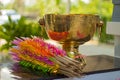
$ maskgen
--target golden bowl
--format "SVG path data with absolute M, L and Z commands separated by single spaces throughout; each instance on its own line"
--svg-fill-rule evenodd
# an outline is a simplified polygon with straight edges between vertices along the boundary
M 96 26 L 100 23 L 100 19 L 98 15 L 86 14 L 71 14 L 67 15 L 51 14 L 46 14 L 43 19 L 40 19 L 39 23 L 42 25 L 44 25 L 47 33 L 49 37 L 50 38 L 54 40 L 61 42 L 59 43 L 64 43 L 73 44 L 77 45 L 77 46 L 86 42 L 90 40 L 93 36 L 95 32 L 96 28 Z

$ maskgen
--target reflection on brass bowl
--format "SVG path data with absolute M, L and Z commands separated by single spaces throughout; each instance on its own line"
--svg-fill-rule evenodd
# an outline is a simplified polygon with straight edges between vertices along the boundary
M 100 23 L 100 19 L 98 15 L 86 14 L 71 14 L 67 15 L 51 14 L 47 14 L 43 17 L 44 18 L 39 20 L 40 25 L 45 26 L 46 31 L 49 37 L 50 38 L 57 41 L 61 44 L 62 44 L 63 48 L 68 54 L 68 56 L 73 57 L 74 59 L 75 55 L 78 55 L 79 54 L 77 49 L 79 45 L 80 45 L 90 40 L 93 36 L 97 27 Z

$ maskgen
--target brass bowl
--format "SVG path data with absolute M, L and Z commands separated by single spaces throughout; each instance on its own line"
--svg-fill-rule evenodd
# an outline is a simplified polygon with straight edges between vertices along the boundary
M 86 42 L 90 40 L 93 36 L 95 32 L 96 28 L 96 26 L 100 23 L 100 19 L 98 15 L 86 14 L 76 14 L 62 15 L 56 14 L 58 15 L 54 14 L 46 14 L 43 19 L 40 19 L 39 23 L 42 25 L 44 25 L 46 29 L 46 31 L 49 37 L 54 40 L 59 41 L 61 43 L 66 43 L 73 44 L 77 45 L 77 46 Z

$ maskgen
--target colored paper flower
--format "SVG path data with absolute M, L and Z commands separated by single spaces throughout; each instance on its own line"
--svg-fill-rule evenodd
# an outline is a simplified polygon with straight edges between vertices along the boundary
M 53 45 L 50 44 L 43 41 L 45 40 L 42 39 L 37 37 L 27 38 L 23 37 L 21 38 L 17 38 L 12 42 L 15 46 L 12 47 L 10 51 L 11 54 L 14 60 L 19 61 L 17 62 L 23 61 L 27 61 L 33 63 L 33 64 L 43 66 L 44 68 L 46 67 L 47 69 L 47 67 L 51 69 L 52 71 L 52 69 L 56 69 L 58 68 L 58 64 L 55 63 L 54 58 L 54 57 L 59 55 L 60 56 L 65 56 L 66 54 L 66 52 L 61 49 L 58 48 Z

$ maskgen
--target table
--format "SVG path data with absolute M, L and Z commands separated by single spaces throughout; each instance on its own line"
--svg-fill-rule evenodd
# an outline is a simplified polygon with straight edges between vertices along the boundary
M 86 67 L 83 69 L 84 73 L 86 77 L 89 75 L 93 75 L 103 73 L 108 73 L 118 71 L 116 72 L 120 71 L 120 66 L 114 65 L 116 62 L 119 63 L 120 63 L 120 58 L 110 56 L 106 55 L 94 55 L 92 56 L 87 56 L 85 59 L 87 63 Z M 55 79 L 55 80 L 59 79 L 61 80 L 65 79 L 69 80 L 66 76 L 62 75 L 54 75 L 46 77 L 43 77 L 39 75 L 35 75 L 34 73 L 25 71 L 21 69 L 19 69 L 15 71 L 12 69 L 11 68 L 13 67 L 13 63 L 11 62 L 6 62 L 8 63 L 3 63 L 5 64 L 1 65 L 0 75 L 1 79 L 0 80 L 51 80 Z M 76 78 L 75 80 L 77 80 Z M 85 80 L 84 78 L 83 80 Z

